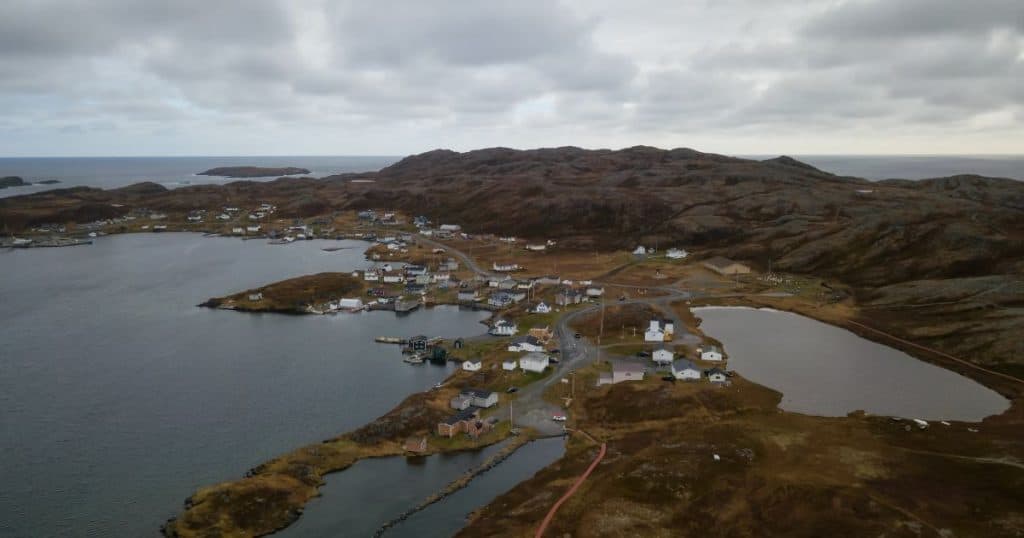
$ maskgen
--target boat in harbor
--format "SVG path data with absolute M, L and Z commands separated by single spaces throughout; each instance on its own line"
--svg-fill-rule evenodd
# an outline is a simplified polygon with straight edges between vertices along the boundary
M 403 362 L 411 364 L 424 364 L 424 359 L 421 353 L 415 353 L 413 354 L 407 355 L 403 358 Z

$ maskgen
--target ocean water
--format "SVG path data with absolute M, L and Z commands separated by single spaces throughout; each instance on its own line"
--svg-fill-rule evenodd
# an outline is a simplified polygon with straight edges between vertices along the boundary
M 310 170 L 311 177 L 322 177 L 339 173 L 376 171 L 397 161 L 401 157 L 385 156 L 270 156 L 228 157 L 200 156 L 196 157 L 64 157 L 42 158 L 0 158 L 0 176 L 19 176 L 30 183 L 53 179 L 62 182 L 54 185 L 34 185 L 23 187 L 0 189 L 0 197 L 12 196 L 66 187 L 85 186 L 107 189 L 120 187 L 144 181 L 152 181 L 170 188 L 193 184 L 224 184 L 238 179 L 194 175 L 211 168 L 225 166 L 303 167 Z M 275 178 L 251 178 L 257 181 Z
M 1024 180 L 1024 155 L 964 156 L 898 155 L 791 155 L 791 157 L 821 169 L 838 175 L 860 177 L 871 180 L 897 179 L 924 179 L 963 174 L 970 174 Z M 774 158 L 774 155 L 743 156 L 758 159 Z
M 143 181 L 153 181 L 170 188 L 193 184 L 219 184 L 235 181 L 231 179 L 194 175 L 212 167 L 246 165 L 280 167 L 295 166 L 308 168 L 314 178 L 338 173 L 376 171 L 399 160 L 398 156 L 283 156 L 215 157 L 190 157 L 0 158 L 0 177 L 14 175 L 31 182 L 49 179 L 60 180 L 60 184 L 0 189 L 0 197 L 12 196 L 71 186 L 86 186 L 102 188 L 116 188 Z M 833 173 L 877 180 L 890 178 L 921 179 L 967 173 L 1024 180 L 1024 156 L 854 156 L 792 155 L 798 159 Z M 775 155 L 746 155 L 745 158 L 764 159 Z
M 204 299 L 290 277 L 323 271 L 346 271 L 367 266 L 363 242 L 305 241 L 279 246 L 227 238 L 205 238 L 198 234 L 123 234 L 99 238 L 93 245 L 50 249 L 0 249 L 0 400 L 0 537 L 155 537 L 162 522 L 181 511 L 183 500 L 199 487 L 242 476 L 247 469 L 274 456 L 358 427 L 382 414 L 413 392 L 427 390 L 456 367 L 403 364 L 398 346 L 374 343 L 374 336 L 436 335 L 447 338 L 484 334 L 483 313 L 438 306 L 402 316 L 387 312 L 309 316 L 249 314 L 196 307 Z M 392 505 L 372 507 L 378 514 L 400 514 L 409 504 L 398 498 Z M 416 480 L 418 469 L 401 466 L 391 471 L 396 480 Z M 349 492 L 358 500 L 373 483 Z M 434 475 L 439 483 L 450 479 L 441 468 Z M 346 508 L 357 518 L 363 517 L 358 504 Z M 333 252 L 322 251 L 327 245 L 351 247 Z

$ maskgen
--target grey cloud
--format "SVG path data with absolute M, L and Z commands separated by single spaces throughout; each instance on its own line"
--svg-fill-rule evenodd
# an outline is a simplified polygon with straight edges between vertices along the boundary
M 433 147 L 443 140 L 468 140 L 475 145 L 575 143 L 574 136 L 600 142 L 603 135 L 639 144 L 692 145 L 675 137 L 708 134 L 725 139 L 733 133 L 769 139 L 781 132 L 890 129 L 897 125 L 944 134 L 975 116 L 1001 114 L 1020 127 L 1024 97 L 1024 18 L 1021 1 L 899 1 L 727 0 L 702 4 L 643 0 L 642 5 L 574 0 L 494 3 L 452 0 L 437 2 L 345 0 L 251 0 L 241 4 L 195 0 L 144 3 L 136 0 L 11 0 L 0 3 L 0 102 L 6 112 L 0 127 L 0 142 L 22 142 L 15 130 L 31 128 L 43 138 L 47 128 L 72 140 L 75 133 L 160 132 L 160 141 L 175 136 L 190 148 L 196 132 L 210 133 L 208 140 L 260 139 L 251 133 L 287 129 L 310 133 L 290 151 L 332 152 L 325 142 L 338 135 L 360 144 L 364 131 L 398 146 L 367 149 L 382 154 Z M 110 147 L 122 147 L 111 133 Z

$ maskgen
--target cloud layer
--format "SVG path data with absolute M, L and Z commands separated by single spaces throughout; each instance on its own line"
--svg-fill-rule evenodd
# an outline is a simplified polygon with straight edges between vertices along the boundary
M 463 149 L 495 145 L 526 147 L 572 144 L 598 148 L 633 145 L 686 146 L 727 153 L 1019 153 L 1024 135 L 1024 4 L 1018 0 L 921 0 L 881 1 L 725 0 L 703 2 L 582 0 L 560 2 L 532 0 L 504 3 L 447 0 L 437 2 L 286 0 L 139 2 L 132 0 L 12 0 L 0 4 L 0 155 L 276 154 L 401 154 L 439 147 Z

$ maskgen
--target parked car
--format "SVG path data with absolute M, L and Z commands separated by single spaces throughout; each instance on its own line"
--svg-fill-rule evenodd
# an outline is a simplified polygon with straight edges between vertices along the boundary
M 508 387 L 506 391 L 508 393 L 514 393 L 518 391 L 518 388 L 513 386 L 512 387 Z
M 677 379 L 673 376 L 669 375 L 665 376 L 664 375 L 661 379 L 664 381 L 671 382 L 675 382 L 676 380 Z
M 581 338 L 581 334 L 579 333 L 575 333 L 574 336 L 575 339 L 579 339 Z
M 637 358 L 638 357 L 644 358 L 648 358 L 652 355 L 649 352 L 645 351 L 640 351 L 636 353 Z
M 561 422 L 565 422 L 567 419 L 566 415 L 562 414 L 558 413 L 560 414 L 555 414 L 552 416 L 552 420 L 555 421 Z

